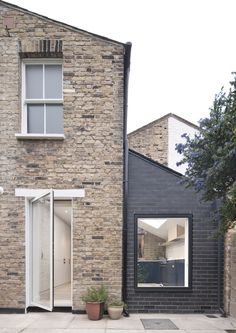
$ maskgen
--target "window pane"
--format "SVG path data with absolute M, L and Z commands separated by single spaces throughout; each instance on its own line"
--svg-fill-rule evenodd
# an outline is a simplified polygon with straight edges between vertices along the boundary
M 60 65 L 45 65 L 45 98 L 50 99 L 61 99 L 62 97 L 62 66 Z
M 139 218 L 137 228 L 138 232 L 137 239 L 137 256 L 138 260 L 137 265 L 137 281 L 138 287 L 188 287 L 188 219 L 186 218 L 166 218 Z
M 47 104 L 46 107 L 46 133 L 63 133 L 63 107 L 62 105 L 54 104 Z
M 39 104 L 31 105 L 33 104 L 27 106 L 27 120 L 28 128 L 27 132 L 30 133 L 44 133 L 44 106 L 43 104 Z
M 41 65 L 26 65 L 26 98 L 29 99 L 42 99 L 43 97 L 43 66 Z

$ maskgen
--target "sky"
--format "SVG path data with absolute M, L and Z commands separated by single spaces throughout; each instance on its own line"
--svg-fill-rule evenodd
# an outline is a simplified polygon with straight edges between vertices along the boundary
M 223 86 L 228 91 L 229 83 L 232 78 L 232 72 L 236 71 L 236 49 L 235 24 L 236 0 L 65 0 L 7 0 L 9 2 L 38 13 L 100 35 L 122 42 L 131 42 L 132 46 L 129 88 L 128 113 L 128 133 L 170 112 L 174 113 L 196 124 L 202 118 L 209 116 L 209 109 L 212 105 L 215 95 Z

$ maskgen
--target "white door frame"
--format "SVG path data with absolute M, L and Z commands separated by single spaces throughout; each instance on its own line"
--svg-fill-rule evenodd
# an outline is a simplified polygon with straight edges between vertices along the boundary
M 50 272 L 49 276 L 50 282 L 50 295 L 49 297 L 50 301 L 50 305 L 48 306 L 35 302 L 32 300 L 33 296 L 32 291 L 32 286 L 33 278 L 32 271 L 29 269 L 30 270 L 29 275 L 29 301 L 30 305 L 39 307 L 49 311 L 52 311 L 54 306 L 54 299 L 53 295 L 54 291 L 54 269 L 53 258 L 54 244 L 53 246 L 54 240 L 54 212 L 53 207 L 54 205 L 53 190 L 51 190 L 46 193 L 30 200 L 29 203 L 29 210 L 30 214 L 29 218 L 29 222 L 28 224 L 30 228 L 29 236 L 30 240 L 29 241 L 31 245 L 30 250 L 28 253 L 29 257 L 29 264 L 30 264 L 29 268 L 32 267 L 32 253 L 33 251 L 31 239 L 33 238 L 32 233 L 32 219 L 33 203 L 38 200 L 44 197 L 49 195 L 50 197 L 50 208 L 49 227 L 50 237 L 49 235 L 50 241 L 49 247 L 50 265 Z
M 30 207 L 30 200 L 35 197 L 38 197 L 45 194 L 49 192 L 49 189 L 36 189 L 16 188 L 15 191 L 15 196 L 21 197 L 25 197 L 25 264 L 26 262 L 25 269 L 25 282 L 26 304 L 26 310 L 30 305 L 30 296 L 32 292 L 30 282 L 30 273 L 31 275 L 30 269 L 31 265 L 30 264 L 30 252 L 32 244 L 31 243 L 31 239 L 30 235 L 31 229 L 30 220 L 31 216 Z M 54 195 L 54 199 L 58 198 L 72 201 L 72 213 L 73 211 L 73 198 L 80 198 L 85 197 L 85 189 L 65 189 L 63 190 L 53 189 Z M 73 223 L 72 223 L 71 230 L 71 252 L 73 256 Z M 72 273 L 71 278 L 73 282 L 73 269 L 71 264 L 71 271 Z M 73 258 L 71 255 L 71 263 L 73 263 Z M 72 298 L 74 293 L 71 292 Z M 72 291 L 74 287 L 70 286 L 72 287 L 71 291 Z M 71 221 L 73 222 L 73 217 Z

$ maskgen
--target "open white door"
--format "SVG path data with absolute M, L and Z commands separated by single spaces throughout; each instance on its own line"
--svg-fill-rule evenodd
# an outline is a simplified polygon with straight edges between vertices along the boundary
M 54 237 L 54 217 L 53 190 L 50 190 L 49 192 L 31 200 L 30 204 L 31 210 L 30 219 L 29 223 L 30 223 L 31 234 L 30 236 L 31 240 L 30 279 L 31 286 L 30 299 L 30 305 L 39 307 L 51 311 L 53 310 L 53 306 L 54 274 L 53 259 Z

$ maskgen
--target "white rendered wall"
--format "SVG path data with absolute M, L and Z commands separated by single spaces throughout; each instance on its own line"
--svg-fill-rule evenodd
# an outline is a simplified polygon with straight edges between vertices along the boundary
M 183 174 L 184 174 L 187 166 L 186 165 L 176 166 L 176 163 L 182 159 L 181 155 L 177 153 L 175 149 L 175 145 L 178 143 L 184 143 L 185 139 L 181 137 L 182 134 L 187 133 L 192 138 L 197 131 L 196 129 L 177 119 L 173 117 L 169 117 L 168 122 L 168 167 L 177 171 Z

